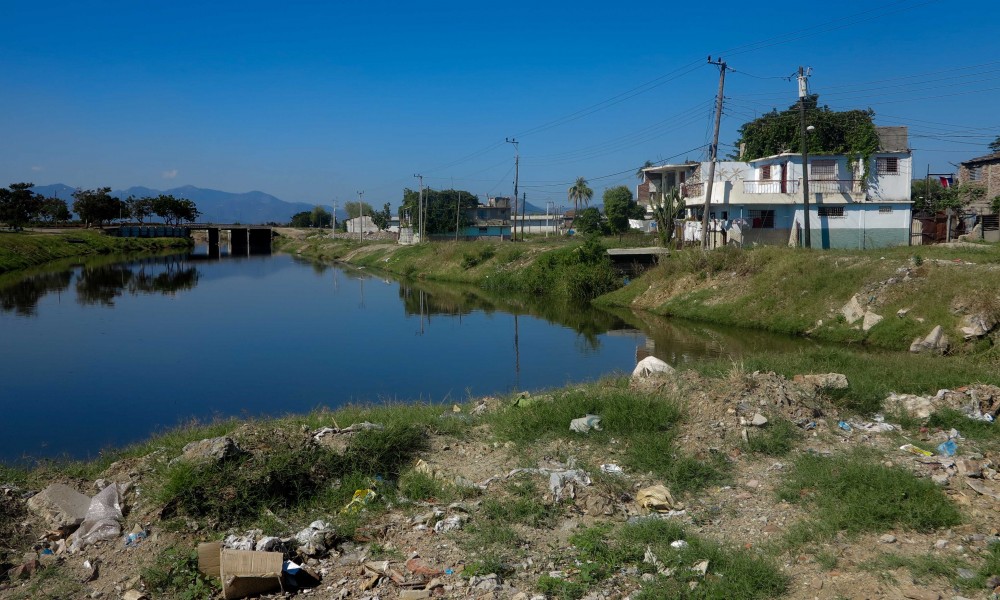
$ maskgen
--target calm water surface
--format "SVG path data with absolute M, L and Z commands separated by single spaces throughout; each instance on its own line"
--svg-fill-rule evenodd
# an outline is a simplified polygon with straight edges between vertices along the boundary
M 277 415 L 348 403 L 410 400 L 459 401 L 474 396 L 553 387 L 632 369 L 638 357 L 653 354 L 673 364 L 697 357 L 792 346 L 802 342 L 785 338 L 688 326 L 633 313 L 613 314 L 586 307 L 570 309 L 506 298 L 492 298 L 473 288 L 402 283 L 353 268 L 315 266 L 284 255 L 214 259 L 186 255 L 119 262 L 109 259 L 0 284 L 0 461 L 57 456 L 89 457 L 110 446 L 120 446 L 189 420 L 234 415 Z

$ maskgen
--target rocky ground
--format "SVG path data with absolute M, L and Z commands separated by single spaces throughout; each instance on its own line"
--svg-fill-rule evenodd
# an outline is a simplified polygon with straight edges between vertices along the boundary
M 849 384 L 843 375 L 808 376 L 789 380 L 772 373 L 734 373 L 714 380 L 689 371 L 632 379 L 632 390 L 655 398 L 684 398 L 685 413 L 676 444 L 700 458 L 716 457 L 729 466 L 725 484 L 657 499 L 648 490 L 665 482 L 650 474 L 619 467 L 625 452 L 613 438 L 607 444 L 590 444 L 591 432 L 542 441 L 530 450 L 498 438 L 486 417 L 515 403 L 558 402 L 558 398 L 488 398 L 451 409 L 451 417 L 469 422 L 462 433 L 427 431 L 428 444 L 410 470 L 439 486 L 440 498 L 413 500 L 397 495 L 381 505 L 362 496 L 350 507 L 311 507 L 291 521 L 288 515 L 273 517 L 269 529 L 206 528 L 205 523 L 170 515 L 147 492 L 147 478 L 157 465 L 171 461 L 224 461 L 231 452 L 268 452 L 276 430 L 263 423 L 247 424 L 229 435 L 190 446 L 182 457 L 155 453 L 114 463 L 90 483 L 63 476 L 62 483 L 90 498 L 116 484 L 120 511 L 91 531 L 110 525 L 108 538 L 72 551 L 81 534 L 70 535 L 73 509 L 44 502 L 48 490 L 3 486 L 3 502 L 25 507 L 19 531 L 35 541 L 20 548 L 23 559 L 9 561 L 11 581 L 0 584 L 0 599 L 31 597 L 132 598 L 164 596 L 153 589 L 145 569 L 178 548 L 188 555 L 201 542 L 223 542 L 229 548 L 281 551 L 318 579 L 296 593 L 309 598 L 374 599 L 445 597 L 446 598 L 638 598 L 657 579 L 675 577 L 667 556 L 649 550 L 641 562 L 612 564 L 603 576 L 587 578 L 593 565 L 581 559 L 581 532 L 660 519 L 681 525 L 693 544 L 700 538 L 774 562 L 787 582 L 782 598 L 996 598 L 1000 578 L 988 579 L 976 589 L 961 585 L 962 578 L 973 579 L 1000 538 L 1000 459 L 991 438 L 974 442 L 958 432 L 920 425 L 921 419 L 945 407 L 982 417 L 1000 412 L 1000 388 L 982 385 L 929 396 L 894 396 L 889 405 L 909 428 L 903 429 L 892 421 L 853 419 L 840 416 L 828 397 L 831 390 Z M 798 456 L 832 456 L 867 447 L 876 461 L 934 482 L 961 513 L 961 524 L 928 531 L 892 527 L 791 543 L 795 527 L 811 517 L 808 504 L 781 500 L 778 493 Z M 379 424 L 341 423 L 296 432 L 295 442 L 343 450 L 357 432 Z M 798 435 L 790 452 L 752 452 L 750 441 L 778 423 L 791 423 Z M 222 597 L 221 592 L 203 591 L 192 574 L 171 563 L 182 586 L 172 592 L 176 598 Z M 951 440 L 958 450 L 953 457 L 937 453 L 928 456 L 899 449 L 906 443 L 932 449 Z M 356 528 L 347 535 L 340 529 L 345 511 L 359 514 Z M 683 589 L 698 598 L 697 577 Z M 264 596 L 278 598 L 293 595 L 288 591 Z M 692 556 L 690 569 L 704 562 Z

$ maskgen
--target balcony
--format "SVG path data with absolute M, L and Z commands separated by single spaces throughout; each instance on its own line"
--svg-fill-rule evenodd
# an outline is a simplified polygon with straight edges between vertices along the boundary
M 743 190 L 745 194 L 796 194 L 801 192 L 800 180 L 786 181 L 774 180 L 743 180 Z M 843 194 L 862 194 L 861 180 L 852 180 L 809 179 L 810 194 L 820 193 Z

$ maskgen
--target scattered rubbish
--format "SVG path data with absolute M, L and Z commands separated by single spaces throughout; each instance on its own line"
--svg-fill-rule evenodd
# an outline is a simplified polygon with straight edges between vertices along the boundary
M 442 533 L 461 529 L 464 523 L 464 518 L 460 515 L 453 515 L 435 523 L 434 528 L 435 532 Z
M 709 563 L 707 559 L 695 564 L 690 569 L 697 574 L 703 577 L 707 574 Z
M 224 548 L 239 550 L 254 550 L 256 545 L 256 539 L 263 533 L 262 530 L 250 530 L 244 536 L 231 535 L 227 536 L 223 542 Z
M 673 575 L 675 569 L 666 568 L 664 565 L 653 552 L 651 546 L 647 546 L 644 555 L 643 562 L 652 565 L 657 571 L 660 574 L 668 577 Z
M 847 432 L 851 432 L 852 431 L 852 427 L 851 426 L 848 422 L 842 420 L 838 422 L 838 427 L 842 430 L 843 430 Z
M 933 456 L 933 453 L 922 449 L 912 444 L 903 444 L 899 449 L 919 456 L 924 456 L 928 457 Z
M 591 484 L 591 480 L 584 470 L 574 469 L 573 470 L 555 471 L 550 473 L 549 489 L 553 496 L 555 502 L 559 502 L 564 497 L 575 498 L 575 484 L 577 483 L 586 486 Z
M 673 373 L 675 369 L 661 359 L 652 356 L 648 356 L 638 362 L 632 374 L 632 378 L 648 377 L 661 374 L 668 375 Z
M 957 451 L 957 445 L 954 440 L 950 439 L 937 446 L 937 450 L 940 455 L 947 456 L 954 456 Z
M 356 490 L 350 502 L 342 508 L 340 512 L 343 513 L 359 512 L 364 506 L 374 500 L 377 496 L 376 492 L 370 488 L 365 489 L 360 489 Z
M 684 540 L 676 540 L 670 543 L 671 548 L 679 549 L 687 548 L 689 544 Z
M 308 567 L 297 563 L 293 561 L 289 560 L 283 562 L 282 568 L 283 584 L 283 589 L 287 592 L 295 592 L 301 589 L 317 587 L 322 579 Z
M 71 530 L 82 523 L 89 508 L 91 498 L 64 484 L 53 484 L 28 499 L 27 507 L 40 516 L 51 529 L 58 529 Z
M 883 415 L 875 414 L 872 422 L 864 422 L 852 421 L 848 424 L 855 429 L 871 433 L 884 433 L 894 431 L 898 429 L 898 426 L 885 422 Z
M 981 494 L 1000 500 L 1000 494 L 989 487 L 981 481 L 976 479 L 967 478 L 966 481 L 970 488 Z
M 600 416 L 592 415 L 589 414 L 584 417 L 573 419 L 569 425 L 570 430 L 579 433 L 588 433 L 591 429 L 599 431 L 601 430 L 600 424 L 601 418 Z
M 143 540 L 147 539 L 148 534 L 144 529 L 139 531 L 130 533 L 125 536 L 125 547 L 135 547 L 139 545 Z
M 325 521 L 321 520 L 316 520 L 307 527 L 296 533 L 295 540 L 301 545 L 298 549 L 299 553 L 305 556 L 314 556 L 324 553 L 327 549 L 334 541 L 334 531 L 332 525 Z M 258 546 L 256 550 L 260 551 L 264 549 Z
M 662 485 L 655 485 L 639 490 L 636 497 L 636 501 L 639 506 L 655 512 L 664 513 L 677 510 L 681 510 L 685 507 L 680 503 L 674 500 L 668 488 Z
M 814 421 L 802 421 L 797 425 L 807 431 L 815 429 L 817 427 L 817 423 Z
M 223 588 L 223 598 L 230 600 L 282 591 L 283 554 L 279 552 L 266 552 L 225 549 L 220 542 L 198 544 L 198 556 L 199 570 L 207 575 L 220 577 Z
M 69 552 L 76 552 L 85 546 L 99 541 L 117 538 L 121 533 L 120 520 L 123 518 L 120 503 L 119 485 L 111 484 L 92 498 L 86 516 L 78 529 L 69 538 Z
M 332 427 L 324 427 L 314 432 L 312 436 L 315 441 L 320 442 L 327 436 L 331 435 L 353 433 L 365 430 L 380 430 L 384 429 L 384 425 L 367 422 L 356 423 L 344 428 Z
M 454 574 L 454 570 L 453 569 L 449 567 L 450 568 L 446 568 L 444 572 L 447 575 L 452 575 Z
M 82 580 L 83 583 L 91 582 L 97 579 L 99 572 L 99 562 L 95 559 L 93 562 L 89 560 L 84 561 L 83 565 L 86 572 Z
M 603 464 L 599 467 L 603 473 L 617 475 L 624 475 L 624 470 L 617 464 L 610 463 L 608 464 Z

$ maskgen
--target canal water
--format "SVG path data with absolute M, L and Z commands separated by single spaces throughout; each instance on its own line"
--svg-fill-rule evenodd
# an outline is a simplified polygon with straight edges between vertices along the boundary
M 705 356 L 736 355 L 759 349 L 789 349 L 807 341 L 687 325 L 645 315 L 490 296 L 472 287 L 406 283 L 358 268 L 314 265 L 286 255 L 235 257 L 188 254 L 123 261 L 112 257 L 0 282 L 0 463 L 52 457 L 89 458 L 106 448 L 143 440 L 153 433 L 191 421 L 233 416 L 274 416 L 354 403 L 427 401 L 448 402 L 518 390 L 539 390 L 631 371 L 638 359 L 651 354 L 675 364 Z

